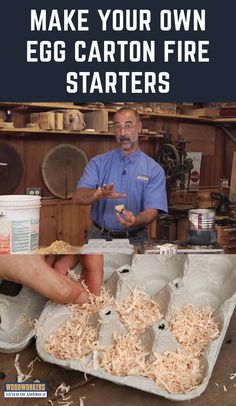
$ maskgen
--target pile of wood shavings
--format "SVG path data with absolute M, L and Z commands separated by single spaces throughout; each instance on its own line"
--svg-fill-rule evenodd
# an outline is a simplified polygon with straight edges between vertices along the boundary
M 101 358 L 98 365 L 111 374 L 120 376 L 135 375 L 139 375 L 145 376 L 146 366 L 145 358 L 148 354 L 145 350 L 140 340 L 137 335 L 131 334 L 127 334 L 129 335 L 115 337 L 115 344 L 102 351 Z
M 79 324 L 76 317 L 73 317 L 64 324 L 59 328 L 53 332 L 45 344 L 45 348 L 48 353 L 57 358 L 62 359 L 80 359 L 87 355 L 91 352 L 97 348 L 96 334 L 97 335 L 96 329 L 91 325 L 87 323 L 87 320 L 79 320 Z
M 55 240 L 49 247 L 43 248 L 39 248 L 38 253 L 39 254 L 43 255 L 58 254 L 80 254 L 80 248 L 71 246 L 70 244 L 61 240 Z
M 114 297 L 112 296 L 111 295 L 109 291 L 106 291 L 104 287 L 102 287 L 100 295 L 96 295 L 92 294 L 87 290 L 89 295 L 89 298 L 87 302 L 82 305 L 76 304 L 70 304 L 67 306 L 73 315 L 76 316 L 88 319 L 91 315 L 93 315 L 99 311 L 101 309 L 106 306 L 111 306 L 115 308 L 117 307 L 117 304 Z M 85 286 L 84 283 L 83 286 Z
M 181 309 L 176 310 L 172 318 L 170 327 L 172 332 L 181 345 L 181 349 L 176 352 L 166 352 L 162 354 L 157 354 L 155 360 L 151 365 L 147 365 L 145 359 L 148 354 L 137 335 L 148 327 L 158 322 L 162 316 L 157 304 L 149 299 L 147 295 L 136 288 L 128 296 L 121 306 L 103 287 L 99 297 L 89 293 L 89 301 L 83 305 L 67 305 L 72 314 L 70 319 L 50 336 L 46 345 L 46 349 L 49 353 L 58 358 L 69 359 L 81 359 L 90 352 L 100 349 L 99 365 L 110 374 L 121 376 L 133 375 L 146 377 L 151 379 L 163 389 L 171 393 L 185 393 L 199 386 L 203 379 L 203 366 L 200 366 L 200 355 L 210 342 L 219 335 L 219 328 L 213 317 L 214 310 L 210 308 L 198 308 L 192 305 L 188 305 Z M 91 316 L 106 306 L 112 306 L 118 313 L 129 331 L 128 335 L 115 337 L 115 344 L 106 348 L 101 349 L 97 340 L 97 331 L 89 322 Z
M 81 359 L 98 348 L 97 335 L 97 330 L 89 322 L 89 318 L 107 303 L 111 304 L 114 303 L 114 298 L 103 288 L 100 295 L 96 296 L 92 294 L 89 294 L 89 301 L 82 305 L 70 304 L 68 307 L 72 314 L 68 320 L 51 334 L 46 342 L 45 347 L 46 351 L 53 356 L 60 359 Z
M 214 310 L 209 307 L 205 307 L 199 308 L 192 305 L 187 305 L 182 308 L 175 311 L 172 318 L 170 323 L 170 327 L 171 331 L 177 340 L 187 353 L 195 356 L 199 356 L 206 348 L 209 343 L 218 337 L 220 333 L 219 328 L 219 324 L 214 319 Z
M 203 379 L 203 366 L 200 366 L 200 360 L 192 355 L 179 351 L 175 352 L 165 352 L 162 354 L 156 354 L 156 358 L 154 362 L 149 366 L 147 373 L 147 377 L 151 379 L 156 383 L 163 389 L 171 393 L 185 393 L 196 388 L 198 386 L 199 386 Z
M 159 306 L 157 303 L 149 299 L 147 295 L 136 288 L 127 296 L 121 307 L 119 307 L 118 312 L 120 316 L 121 320 L 129 332 L 130 331 L 140 333 L 144 332 L 147 328 L 157 323 L 161 320 L 162 316 Z

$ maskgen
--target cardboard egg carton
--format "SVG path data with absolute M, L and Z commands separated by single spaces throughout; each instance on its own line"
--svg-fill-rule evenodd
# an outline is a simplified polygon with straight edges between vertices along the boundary
M 29 288 L 23 287 L 17 295 L 12 297 L 4 294 L 0 294 L 0 351 L 5 353 L 10 352 L 17 352 L 23 350 L 28 345 L 30 340 L 35 336 L 35 319 L 38 318 L 47 300 Z
M 81 254 L 107 253 L 114 253 L 133 254 L 134 250 L 134 246 L 133 245 L 129 243 L 129 239 L 113 239 L 110 241 L 108 241 L 104 239 L 90 239 L 87 244 L 84 244 L 81 249 Z
M 127 332 L 126 327 L 119 316 L 115 307 L 111 305 L 102 307 L 96 314 L 91 317 L 90 322 L 97 330 L 98 350 L 91 352 L 81 360 L 69 359 L 58 359 L 48 353 L 45 349 L 45 345 L 50 334 L 67 321 L 71 314 L 68 307 L 51 303 L 46 305 L 39 319 L 40 328 L 36 342 L 37 350 L 41 358 L 48 362 L 54 363 L 66 368 L 83 371 L 110 381 L 142 390 L 176 401 L 189 400 L 198 396 L 206 389 L 215 363 L 225 336 L 236 302 L 236 256 L 230 255 L 172 255 L 168 256 L 134 255 L 131 263 L 124 264 L 115 270 L 111 269 L 103 285 L 110 291 L 118 303 L 122 304 L 130 292 L 138 286 L 153 302 L 158 304 L 163 318 L 155 323 L 139 336 L 146 353 L 146 362 L 150 364 L 157 354 L 162 354 L 167 351 L 175 352 L 181 346 L 171 332 L 170 325 L 171 319 L 175 310 L 189 304 L 199 307 L 210 306 L 214 311 L 214 316 L 219 325 L 220 335 L 207 346 L 200 359 L 200 364 L 203 368 L 203 379 L 199 386 L 185 393 L 177 393 L 169 392 L 161 387 L 152 380 L 144 376 L 138 375 L 118 376 L 107 372 L 100 366 L 100 362 L 103 350 L 114 343 L 114 334 L 124 336 Z
M 47 301 L 47 299 L 28 288 L 23 286 L 20 291 L 16 296 L 11 296 L 4 294 L 0 294 L 0 352 L 7 353 L 11 353 L 18 352 L 26 348 L 30 341 L 36 335 L 35 326 L 35 322 L 39 317 Z M 131 264 L 132 256 L 125 254 L 119 254 L 115 255 L 107 254 L 104 258 L 104 277 L 106 278 L 110 275 L 122 264 Z M 74 271 L 78 274 L 82 271 L 81 265 L 79 263 Z M 64 305 L 62 309 L 67 309 Z M 1 285 L 2 280 L 0 280 Z

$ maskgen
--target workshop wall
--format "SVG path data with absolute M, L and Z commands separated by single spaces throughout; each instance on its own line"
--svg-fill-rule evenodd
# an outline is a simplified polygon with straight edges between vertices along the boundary
M 25 194 L 27 187 L 42 187 L 41 227 L 40 240 L 40 245 L 48 245 L 56 239 L 62 239 L 74 245 L 81 245 L 84 241 L 85 235 L 90 225 L 89 216 L 89 208 L 74 206 L 70 200 L 56 199 L 45 184 L 42 175 L 42 164 L 45 157 L 52 147 L 62 144 L 71 144 L 81 149 L 86 154 L 88 159 L 117 147 L 114 136 L 100 133 L 88 134 L 79 134 L 75 132 L 66 134 L 58 132 L 54 133 L 37 131 L 29 133 L 23 131 L 19 133 L 1 131 L 1 140 L 12 146 L 18 151 L 24 162 L 25 172 L 16 194 Z M 202 152 L 200 186 L 201 190 L 218 188 L 221 177 L 226 176 L 230 179 L 231 173 L 233 153 L 236 149 L 236 143 L 214 124 L 203 120 L 183 119 L 179 116 L 172 117 L 168 114 L 158 117 L 147 114 L 142 115 L 143 128 L 158 133 L 164 132 L 171 135 L 176 139 L 180 134 L 185 140 L 190 141 L 185 150 L 193 152 Z M 160 137 L 143 134 L 141 138 L 141 149 L 155 160 L 160 144 L 164 141 Z M 23 110 L 14 112 L 13 117 L 15 127 L 24 128 L 29 120 L 29 113 Z M 184 201 L 192 201 L 194 196 L 195 202 L 197 193 L 185 193 Z M 172 203 L 179 201 L 177 195 L 172 193 Z M 156 236 L 155 227 L 152 227 L 152 238 Z

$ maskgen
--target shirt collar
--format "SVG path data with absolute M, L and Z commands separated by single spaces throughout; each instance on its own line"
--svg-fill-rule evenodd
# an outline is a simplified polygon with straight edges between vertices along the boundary
M 126 159 L 131 161 L 131 162 L 135 160 L 141 155 L 141 151 L 139 147 L 138 148 L 138 149 L 130 155 L 125 155 L 122 149 L 121 148 L 117 149 L 119 157 L 121 161 Z

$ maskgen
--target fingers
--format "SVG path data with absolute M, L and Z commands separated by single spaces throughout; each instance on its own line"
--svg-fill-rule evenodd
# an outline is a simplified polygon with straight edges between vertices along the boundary
M 94 197 L 95 199 L 99 199 L 102 195 L 102 191 L 100 185 L 96 190 L 94 194 Z
M 0 275 L 5 279 L 20 283 L 36 291 L 42 295 L 58 303 L 83 303 L 88 300 L 88 295 L 82 285 L 76 282 L 71 280 L 66 276 L 56 271 L 47 264 L 43 256 L 37 255 L 6 255 L 0 256 Z
M 54 268 L 61 273 L 67 275 L 68 271 L 68 269 L 73 269 L 77 264 L 79 260 L 79 256 L 77 255 L 64 255 L 62 256 L 61 256 L 57 259 L 56 260 L 53 265 Z
M 101 188 L 102 195 L 105 197 L 110 196 L 114 191 L 114 184 L 104 184 Z
M 123 210 L 123 214 L 127 219 L 131 220 L 135 219 L 135 218 L 134 214 L 130 211 L 129 211 L 126 209 Z
M 83 279 L 88 288 L 90 292 L 96 295 L 99 295 L 103 279 L 103 255 L 97 254 L 90 254 L 88 255 L 80 255 L 80 261 L 83 268 L 82 274 L 81 275 L 81 279 Z
M 123 198 L 127 197 L 127 194 L 117 193 L 113 192 L 115 193 L 111 193 L 113 194 L 109 197 L 114 198 Z
M 111 198 L 109 199 L 123 198 L 127 197 L 127 194 L 123 193 L 118 193 L 114 191 L 114 184 L 104 184 L 100 187 L 98 187 L 94 195 L 96 199 L 97 198 Z
M 117 213 L 116 216 L 117 220 L 121 223 L 120 224 L 126 227 L 130 227 L 135 224 L 136 218 L 133 213 L 127 210 L 124 210 L 122 214 L 123 215 L 121 215 Z

